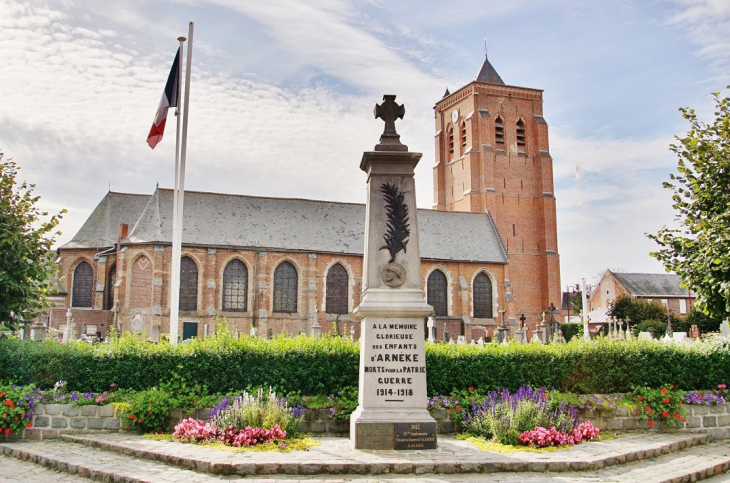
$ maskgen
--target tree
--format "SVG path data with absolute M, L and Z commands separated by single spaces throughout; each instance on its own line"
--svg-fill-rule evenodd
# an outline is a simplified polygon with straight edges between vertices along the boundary
M 24 182 L 16 186 L 16 177 L 20 168 L 13 160 L 3 161 L 3 153 L 0 153 L 0 325 L 14 330 L 24 320 L 34 317 L 40 309 L 49 306 L 46 295 L 52 290 L 55 268 L 51 256 L 51 247 L 54 241 L 54 235 L 60 235 L 60 232 L 51 233 L 59 222 L 65 210 L 45 221 L 40 220 L 49 214 L 41 211 L 35 206 L 40 197 L 33 195 L 34 185 Z
M 690 129 L 685 137 L 676 137 L 678 142 L 669 148 L 679 156 L 678 174 L 670 174 L 670 182 L 664 182 L 662 186 L 673 191 L 673 206 L 677 213 L 676 218 L 682 229 L 669 229 L 665 226 L 656 235 L 646 234 L 660 245 L 660 250 L 650 253 L 665 265 L 666 270 L 677 273 L 684 285 L 698 295 L 697 305 L 709 316 L 721 319 L 730 316 L 730 98 L 720 99 L 720 93 L 715 93 L 715 120 L 711 125 L 697 120 L 694 109 L 684 108 L 680 110 L 690 124 Z

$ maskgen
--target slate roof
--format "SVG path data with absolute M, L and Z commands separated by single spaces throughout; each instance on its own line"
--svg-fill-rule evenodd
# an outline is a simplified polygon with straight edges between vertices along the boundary
M 499 75 L 486 57 L 485 56 L 485 60 L 480 70 L 475 77 L 473 81 L 491 84 L 501 85 L 505 85 L 505 84 Z
M 184 201 L 183 244 L 202 246 L 248 248 L 362 255 L 364 246 L 365 205 L 301 199 L 272 198 L 186 191 Z M 420 231 L 420 256 L 425 259 L 507 263 L 507 256 L 489 214 L 449 212 L 419 209 L 417 214 Z M 137 215 L 137 220 L 123 244 L 152 243 L 167 244 L 171 243 L 173 191 L 169 189 L 159 189 L 151 196 L 146 196 L 146 206 Z M 94 225 L 100 221 L 96 209 L 74 239 L 62 248 L 79 248 L 71 245 L 77 238 L 89 238 L 84 233 L 97 231 Z M 128 200 L 117 198 L 128 204 Z
M 625 286 L 632 296 L 645 297 L 689 297 L 688 290 L 680 286 L 681 282 L 679 278 L 676 274 L 657 274 L 635 273 L 611 273 Z
M 120 224 L 129 224 L 130 227 L 134 225 L 150 199 L 150 195 L 108 192 L 94 210 L 81 228 L 71 240 L 59 248 L 105 248 L 112 247 L 117 241 Z

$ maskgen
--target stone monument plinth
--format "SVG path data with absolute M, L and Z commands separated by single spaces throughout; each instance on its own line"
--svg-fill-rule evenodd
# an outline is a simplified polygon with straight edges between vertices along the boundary
M 374 150 L 363 154 L 360 168 L 367 173 L 367 195 L 362 300 L 354 314 L 361 319 L 359 394 L 359 405 L 350 418 L 350 435 L 353 446 L 358 449 L 436 449 L 436 423 L 427 410 L 424 322 L 434 309 L 426 303 L 422 287 L 414 176 L 414 170 L 421 157 L 421 153 L 408 152 L 408 148 L 401 143 L 395 129 L 395 119 L 404 117 L 404 107 L 395 103 L 395 96 L 385 95 L 383 103 L 375 107 L 375 117 L 385 120 L 385 130 Z

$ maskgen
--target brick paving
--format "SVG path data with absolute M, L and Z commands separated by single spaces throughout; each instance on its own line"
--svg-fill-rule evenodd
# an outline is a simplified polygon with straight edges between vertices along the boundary
M 180 453 L 193 452 L 200 458 L 200 453 L 214 452 L 217 458 L 208 458 L 208 469 L 223 460 L 268 462 L 259 467 L 260 471 L 276 471 L 280 474 L 258 474 L 245 479 L 259 483 L 279 483 L 308 481 L 333 483 L 340 482 L 390 482 L 396 480 L 419 482 L 485 482 L 489 483 L 546 482 L 631 482 L 654 483 L 674 481 L 695 481 L 715 475 L 730 468 L 730 445 L 727 440 L 717 442 L 697 441 L 696 445 L 686 444 L 687 435 L 666 434 L 628 435 L 615 440 L 581 445 L 571 449 L 548 453 L 515 453 L 503 455 L 476 450 L 464 441 L 441 439 L 441 449 L 424 454 L 415 451 L 401 452 L 373 451 L 365 452 L 350 450 L 348 439 L 323 438 L 323 445 L 306 452 L 280 453 L 251 453 L 237 454 L 192 446 L 153 441 L 130 436 L 108 435 L 98 439 L 124 441 L 146 451 L 166 446 Z M 119 482 L 179 482 L 192 483 L 238 479 L 239 475 L 217 475 L 198 472 L 180 467 L 190 463 L 183 456 L 172 466 L 156 461 L 137 458 L 132 447 L 124 454 L 94 448 L 89 445 L 57 440 L 31 443 L 25 442 L 0 444 L 0 450 L 6 457 L 0 457 L 0 483 L 15 481 L 42 482 L 75 482 L 92 480 Z M 416 462 L 437 461 L 441 458 L 460 463 L 476 459 L 475 454 L 493 461 L 518 460 L 524 464 L 521 472 L 492 472 L 457 474 L 445 473 L 458 468 L 445 466 L 442 474 L 394 474 L 398 471 L 416 471 Z M 644 458 L 628 464 L 616 461 L 617 465 L 589 470 L 549 473 L 541 472 L 547 463 L 573 461 L 577 458 L 584 458 L 587 465 L 602 453 L 614 454 L 622 448 L 644 453 Z M 357 462 L 379 461 L 389 473 L 376 475 L 334 474 L 323 475 L 281 474 L 282 471 L 293 471 L 312 461 L 330 461 L 328 471 L 341 471 L 343 467 L 337 462 L 352 459 Z M 730 475 L 719 475 L 707 480 L 713 483 L 729 483 Z M 434 463 L 431 472 L 439 468 L 439 463 Z M 509 465 L 496 468 L 507 471 Z M 393 461 L 401 461 L 398 467 Z

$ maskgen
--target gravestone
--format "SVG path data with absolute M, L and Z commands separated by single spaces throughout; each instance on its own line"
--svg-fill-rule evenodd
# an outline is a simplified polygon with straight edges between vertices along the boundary
M 484 339 L 481 337 L 480 337 L 477 342 L 477 344 L 480 348 L 484 348 Z
M 698 325 L 694 324 L 690 326 L 690 338 L 694 340 L 699 339 L 700 337 L 700 331 Z
M 640 332 L 638 336 L 638 340 L 653 340 L 653 336 L 651 332 Z
M 361 318 L 360 361 L 358 407 L 350 416 L 350 440 L 356 449 L 407 450 L 436 448 L 436 422 L 427 411 L 426 374 L 423 319 L 434 311 L 426 302 L 422 288 L 417 216 L 415 197 L 414 169 L 421 157 L 420 153 L 409 152 L 407 147 L 401 143 L 395 128 L 395 120 L 405 114 L 404 106 L 396 104 L 395 96 L 385 95 L 382 104 L 376 106 L 374 114 L 385 121 L 385 129 L 373 152 L 364 152 L 360 166 L 367 174 L 367 193 L 362 301 L 354 313 Z

